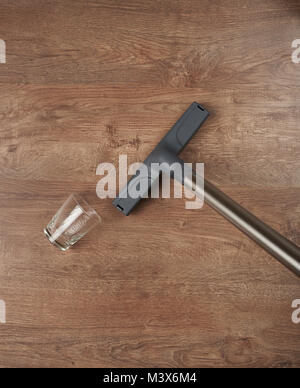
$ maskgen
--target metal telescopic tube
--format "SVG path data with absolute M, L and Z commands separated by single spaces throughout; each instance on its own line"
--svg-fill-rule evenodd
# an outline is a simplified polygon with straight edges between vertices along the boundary
M 269 253 L 299 277 L 300 277 L 300 248 L 277 232 L 230 198 L 208 181 L 204 179 L 204 198 L 205 202 L 238 228 Z M 193 190 L 198 196 L 203 198 L 203 178 L 198 176 L 196 180 L 196 172 L 193 170 L 192 178 L 185 175 L 183 182 L 186 188 Z

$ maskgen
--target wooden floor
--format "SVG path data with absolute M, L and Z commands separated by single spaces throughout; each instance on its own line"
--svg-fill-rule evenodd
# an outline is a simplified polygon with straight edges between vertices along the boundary
M 7 64 L 0 64 L 0 297 L 6 304 L 7 324 L 0 324 L 0 367 L 300 367 L 300 324 L 292 324 L 292 300 L 300 298 L 299 280 L 207 206 L 200 210 L 185 210 L 184 201 L 179 199 L 145 200 L 130 217 L 125 217 L 112 206 L 110 199 L 100 200 L 96 195 L 97 165 L 102 162 L 117 163 L 119 154 L 127 154 L 129 162 L 142 161 L 194 99 L 203 104 L 212 114 L 203 127 L 181 155 L 186 162 L 204 162 L 206 177 L 295 243 L 300 244 L 300 66 L 291 61 L 293 39 L 300 38 L 300 5 L 298 0 L 144 0 L 62 0 L 0 0 L 0 38 L 6 41 Z M 102 215 L 104 224 L 67 253 L 62 253 L 48 243 L 43 234 L 43 228 L 63 201 L 73 191 L 80 192 Z

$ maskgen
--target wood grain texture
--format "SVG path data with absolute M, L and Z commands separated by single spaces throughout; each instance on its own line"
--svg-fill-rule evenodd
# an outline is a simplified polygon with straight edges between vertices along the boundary
M 124 217 L 111 206 L 111 200 L 98 200 L 95 191 L 97 182 L 96 169 L 100 162 L 117 162 L 119 154 L 127 153 L 129 162 L 142 161 L 192 101 L 197 100 L 211 112 L 210 118 L 181 155 L 188 162 L 205 162 L 206 177 L 295 243 L 300 244 L 300 66 L 291 62 L 291 42 L 300 36 L 300 6 L 297 0 L 217 0 L 165 0 L 161 1 L 113 0 L 90 1 L 0 0 L 0 37 L 7 43 L 7 63 L 0 66 L 0 299 L 6 300 L 7 324 L 0 324 L 0 367 L 300 367 L 300 326 L 291 322 L 291 302 L 300 296 L 299 280 L 207 206 L 199 211 L 186 211 L 182 199 L 144 201 L 130 217 Z M 41 230 L 71 191 L 81 192 L 102 216 L 105 222 L 65 254 L 50 246 Z

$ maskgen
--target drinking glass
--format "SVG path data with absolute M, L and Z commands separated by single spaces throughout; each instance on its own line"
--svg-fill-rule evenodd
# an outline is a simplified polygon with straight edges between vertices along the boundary
M 64 251 L 68 249 L 76 243 L 92 229 L 101 223 L 101 218 L 93 208 L 79 195 L 73 192 L 57 212 L 44 230 L 44 232 L 50 243 Z

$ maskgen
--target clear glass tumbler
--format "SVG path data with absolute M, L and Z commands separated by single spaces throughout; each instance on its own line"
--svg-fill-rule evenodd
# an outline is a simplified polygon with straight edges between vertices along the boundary
M 58 211 L 44 230 L 45 235 L 52 244 L 65 251 L 71 247 L 97 225 L 101 224 L 101 218 L 98 214 L 82 197 L 77 194 L 73 193 L 69 197 Z

